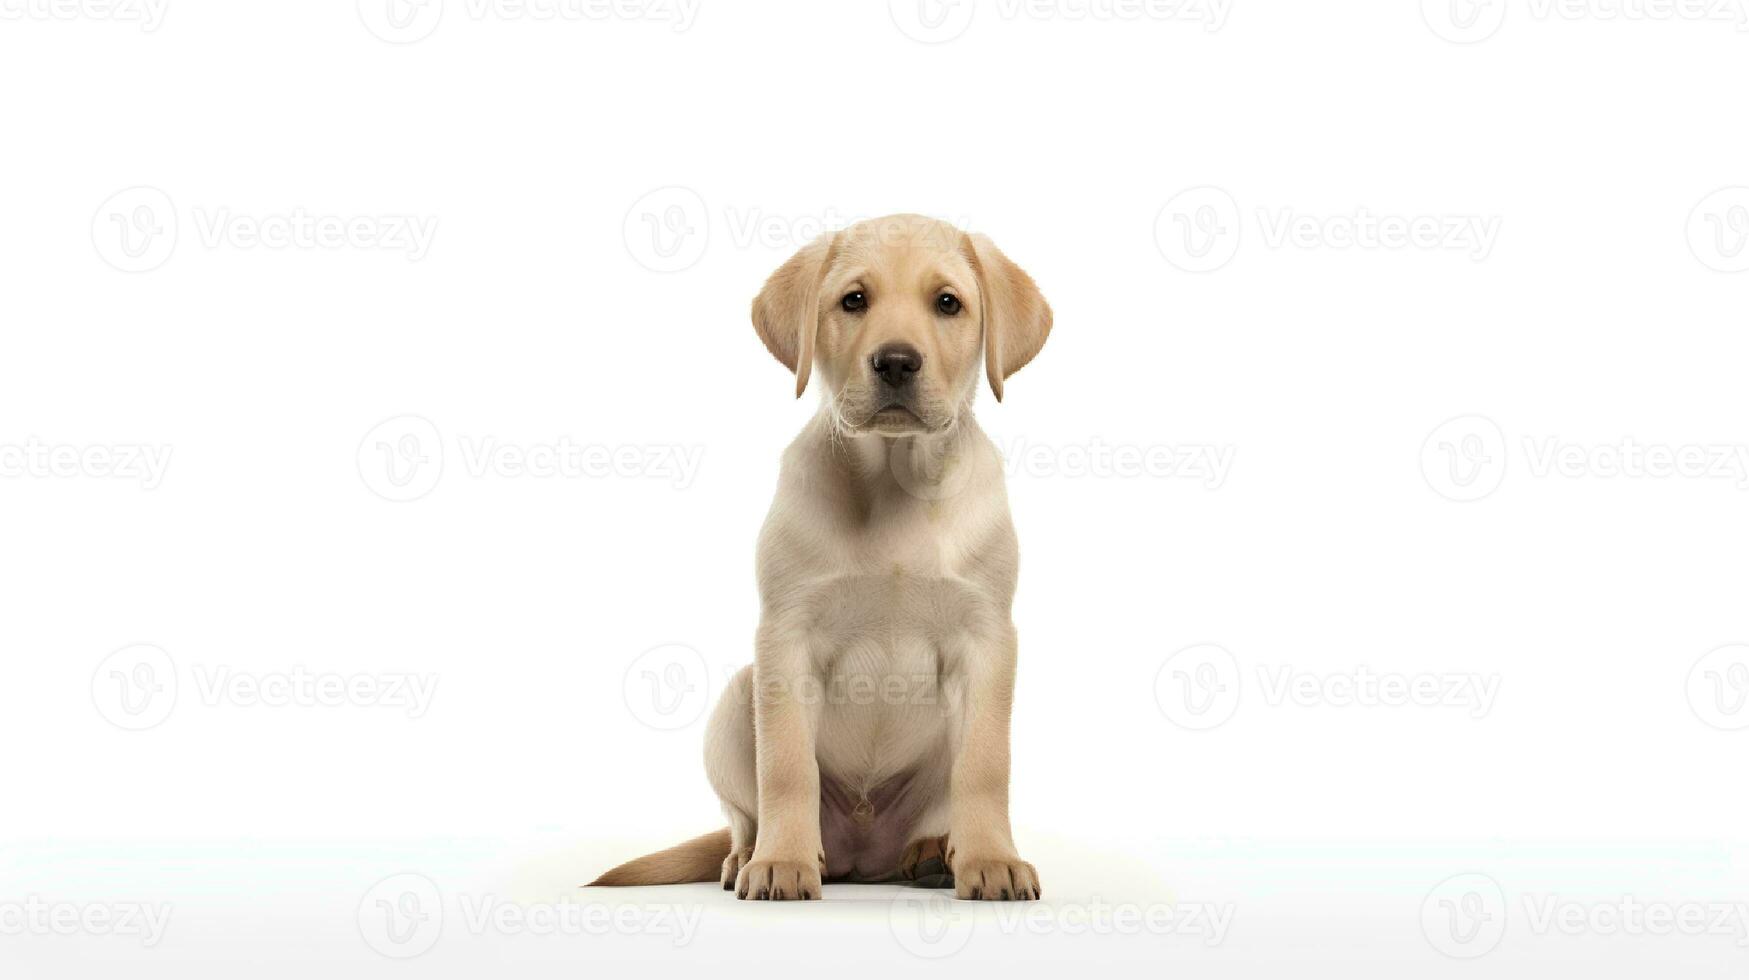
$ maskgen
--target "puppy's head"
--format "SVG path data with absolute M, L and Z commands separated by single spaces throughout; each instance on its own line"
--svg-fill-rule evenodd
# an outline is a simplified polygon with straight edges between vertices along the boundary
M 969 235 L 945 223 L 913 215 L 899 215 L 865 221 L 811 242 L 772 274 L 752 306 L 752 320 L 769 351 L 796 374 L 796 395 L 803 393 L 817 364 L 828 406 L 841 430 L 851 433 L 888 436 L 947 431 L 969 407 L 975 394 L 980 363 L 996 398 L 1002 398 L 1004 380 L 1027 363 L 1041 348 L 1052 324 L 1052 313 L 1031 278 L 982 235 Z

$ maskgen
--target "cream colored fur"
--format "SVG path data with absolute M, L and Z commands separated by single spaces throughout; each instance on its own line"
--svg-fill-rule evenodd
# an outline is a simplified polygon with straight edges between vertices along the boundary
M 919 861 L 941 852 L 961 898 L 1026 899 L 1040 895 L 1037 873 L 1016 851 L 1008 813 L 1009 733 L 1018 643 L 1010 615 L 1019 559 L 998 454 L 971 413 L 981 375 L 1000 399 L 1006 379 L 1038 353 L 1051 327 L 1051 311 L 1033 282 L 986 239 L 929 219 L 901 214 L 862 223 L 811 243 L 774 273 L 752 306 L 755 327 L 774 356 L 795 372 L 798 396 L 814 378 L 823 387 L 820 411 L 785 452 L 779 486 L 759 541 L 757 563 L 762 612 L 753 665 L 737 674 L 712 715 L 706 738 L 706 771 L 729 820 L 728 836 L 710 835 L 604 874 L 598 885 L 717 879 L 747 900 L 819 898 L 822 880 L 884 880 L 912 875 Z M 921 366 L 899 396 L 872 365 L 897 344 L 921 354 Z M 903 833 L 910 846 L 895 851 L 893 833 Z

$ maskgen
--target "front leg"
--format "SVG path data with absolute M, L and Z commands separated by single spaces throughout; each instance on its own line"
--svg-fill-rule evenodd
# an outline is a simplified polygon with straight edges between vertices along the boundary
M 1042 894 L 1035 868 L 1020 858 L 1012 839 L 1008 805 L 1010 762 L 1010 724 L 1018 639 L 1011 625 L 1006 625 L 991 638 L 970 644 L 949 696 L 957 705 L 956 747 L 950 781 L 950 827 L 947 863 L 953 874 L 958 899 L 1005 900 L 1037 900 Z
M 755 758 L 758 793 L 757 837 L 751 858 L 741 867 L 736 880 L 737 898 L 758 900 L 820 899 L 824 861 L 820 828 L 820 786 L 815 744 L 823 690 L 800 636 L 762 625 L 754 669 Z

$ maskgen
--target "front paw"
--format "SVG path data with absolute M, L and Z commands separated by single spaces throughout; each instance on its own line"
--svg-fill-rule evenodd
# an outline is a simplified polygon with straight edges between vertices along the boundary
M 1039 899 L 1042 894 L 1036 870 L 1032 865 L 1014 856 L 988 858 L 956 853 L 950 857 L 957 899 L 996 901 L 1022 901 Z
M 753 848 L 749 846 L 731 852 L 724 861 L 721 874 L 721 883 L 724 890 L 731 890 L 735 888 L 738 881 L 740 870 L 750 862 Z
M 819 861 L 768 860 L 755 858 L 749 861 L 740 869 L 736 882 L 737 899 L 762 900 L 816 900 L 821 898 L 821 872 Z

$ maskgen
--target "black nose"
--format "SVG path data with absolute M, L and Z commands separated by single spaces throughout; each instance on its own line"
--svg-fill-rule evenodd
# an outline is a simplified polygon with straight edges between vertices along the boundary
M 871 367 L 883 380 L 886 385 L 896 388 L 907 386 L 922 365 L 923 357 L 913 346 L 906 344 L 889 344 L 878 349 L 871 359 Z

